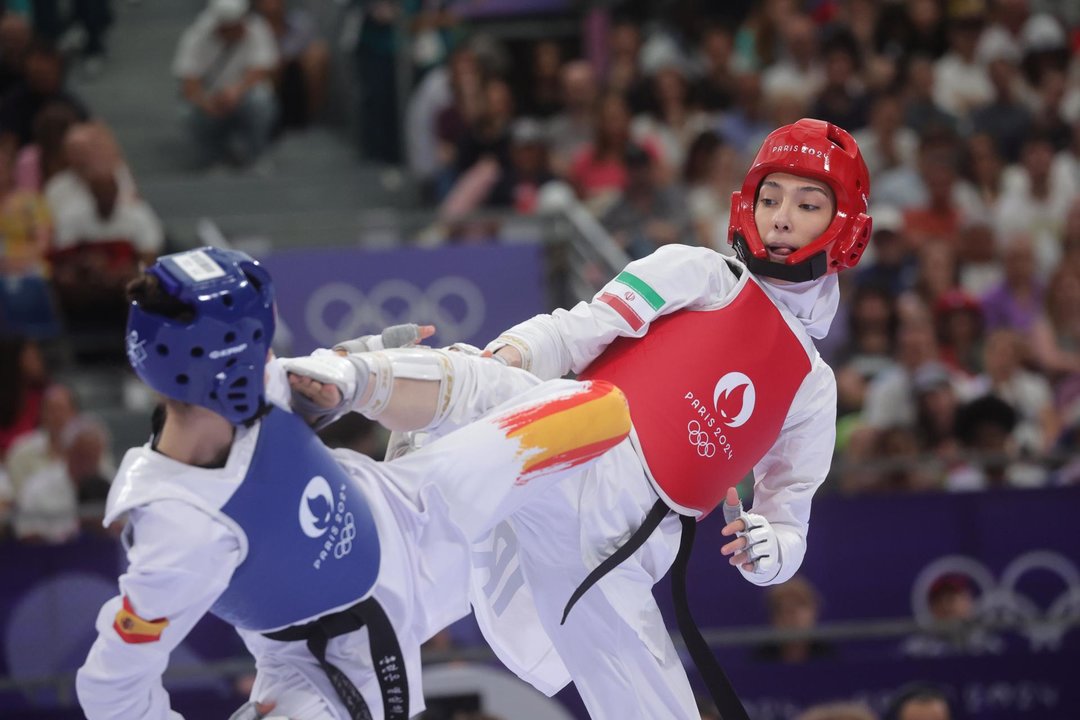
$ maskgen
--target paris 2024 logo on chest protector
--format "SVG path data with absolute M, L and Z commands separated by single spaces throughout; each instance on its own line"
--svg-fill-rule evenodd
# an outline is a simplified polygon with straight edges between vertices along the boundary
M 710 414 L 707 407 L 689 392 L 686 399 L 691 400 L 691 406 L 700 417 L 689 421 L 687 426 L 688 440 L 702 458 L 714 457 L 719 448 L 731 460 L 733 452 L 727 437 L 724 433 L 725 428 L 735 429 L 742 426 L 749 420 L 753 413 L 756 401 L 756 391 L 752 380 L 744 373 L 733 371 L 722 376 L 715 386 L 713 394 L 713 409 L 717 415 Z
M 740 372 L 729 372 L 718 381 L 713 394 L 713 404 L 720 416 L 723 424 L 731 428 L 738 428 L 747 422 L 754 411 L 756 396 L 754 384 L 748 376 Z
M 334 507 L 333 494 L 328 482 L 322 476 L 314 476 L 308 483 L 304 490 L 299 508 L 299 520 L 301 528 L 306 535 L 311 538 L 320 538 L 329 528 Z

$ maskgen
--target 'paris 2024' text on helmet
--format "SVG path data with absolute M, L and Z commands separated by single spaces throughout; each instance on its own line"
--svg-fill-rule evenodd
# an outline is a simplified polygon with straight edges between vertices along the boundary
M 871 230 L 871 220 L 867 214 L 870 181 L 868 170 L 855 141 L 845 130 L 821 120 L 804 119 L 780 128 L 767 137 L 754 160 L 740 191 L 733 193 L 728 240 L 751 272 L 794 282 L 809 281 L 856 265 L 868 242 Z M 836 203 L 836 211 L 831 223 L 822 235 L 785 258 L 783 263 L 770 261 L 754 220 L 754 208 L 761 182 L 771 173 L 787 173 L 820 181 L 832 188 Z
M 145 272 L 157 278 L 163 291 L 187 307 L 172 318 L 142 308 L 137 300 L 131 303 L 127 328 L 126 343 L 128 360 L 139 377 L 151 388 L 174 400 L 205 407 L 238 424 L 256 417 L 263 407 L 265 365 L 275 326 L 272 285 L 269 275 L 253 258 L 241 252 L 210 247 L 164 256 Z

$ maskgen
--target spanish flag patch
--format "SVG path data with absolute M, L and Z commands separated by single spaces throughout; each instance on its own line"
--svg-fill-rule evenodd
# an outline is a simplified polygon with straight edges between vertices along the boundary
M 129 599 L 125 595 L 122 609 L 116 614 L 113 627 L 121 638 L 128 643 L 145 643 L 158 641 L 163 631 L 169 624 L 168 620 L 164 618 L 149 621 L 142 618 L 135 613 Z
M 616 387 L 605 381 L 591 381 L 582 384 L 578 391 L 567 396 L 538 404 L 504 417 L 497 421 L 508 437 L 520 441 L 519 455 L 524 459 L 521 474 L 514 484 L 523 485 L 535 477 L 554 471 L 572 468 L 600 455 L 622 441 L 629 434 L 631 423 L 625 395 Z

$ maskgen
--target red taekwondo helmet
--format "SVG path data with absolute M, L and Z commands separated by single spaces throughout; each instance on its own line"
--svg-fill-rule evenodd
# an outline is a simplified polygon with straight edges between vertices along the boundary
M 746 177 L 741 192 L 733 192 L 728 239 L 740 258 L 753 273 L 795 282 L 809 281 L 856 265 L 867 245 L 871 231 L 871 220 L 867 213 L 870 184 L 869 173 L 854 138 L 843 129 L 821 120 L 803 119 L 774 131 L 765 139 Z M 826 183 L 833 191 L 836 202 L 836 213 L 831 223 L 821 236 L 779 262 L 772 262 L 756 228 L 754 209 L 760 184 L 769 174 L 778 172 L 807 177 Z

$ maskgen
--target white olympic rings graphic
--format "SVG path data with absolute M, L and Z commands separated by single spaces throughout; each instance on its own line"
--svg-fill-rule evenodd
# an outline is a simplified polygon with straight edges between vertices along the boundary
M 934 581 L 946 574 L 955 573 L 968 577 L 976 589 L 976 613 L 979 618 L 993 622 L 1021 621 L 1025 623 L 1024 632 L 1033 650 L 1058 648 L 1066 632 L 1080 619 L 1080 573 L 1070 559 L 1057 552 L 1046 550 L 1033 550 L 1014 558 L 1002 571 L 1000 580 L 996 580 L 993 574 L 980 560 L 964 555 L 950 555 L 938 558 L 923 568 L 913 583 L 911 600 L 915 617 L 920 622 L 930 624 L 933 620 L 929 605 L 929 590 Z M 1032 572 L 1049 573 L 1058 578 L 1064 587 L 1060 595 L 1044 609 L 1018 587 L 1020 579 Z
M 317 288 L 307 300 L 304 311 L 304 321 L 312 336 L 320 345 L 330 346 L 344 339 L 377 333 L 388 326 L 409 322 L 435 324 L 440 345 L 468 339 L 480 329 L 486 316 L 486 303 L 482 293 L 474 282 L 462 276 L 445 276 L 434 281 L 424 289 L 409 281 L 400 279 L 388 279 L 375 284 L 366 293 L 356 286 L 345 282 L 331 282 Z M 327 311 L 339 305 L 344 306 L 340 318 L 332 323 L 327 320 Z
M 351 552 L 353 541 L 357 534 L 353 513 L 347 512 L 344 518 L 344 525 L 341 532 L 341 537 L 334 547 L 334 552 L 335 558 L 340 559 Z
M 716 445 L 709 440 L 707 431 L 702 428 L 699 422 L 695 420 L 691 420 L 687 425 L 688 437 L 690 444 L 694 446 L 699 456 L 706 458 L 710 458 L 714 456 L 716 452 Z

